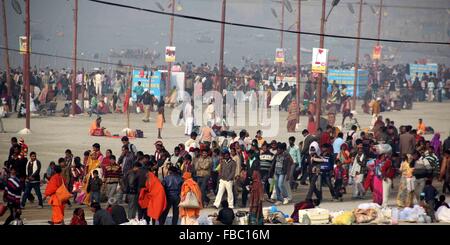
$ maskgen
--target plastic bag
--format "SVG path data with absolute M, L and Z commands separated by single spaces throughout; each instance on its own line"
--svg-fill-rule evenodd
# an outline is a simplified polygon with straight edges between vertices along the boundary
M 355 218 L 352 212 L 350 211 L 346 211 L 341 214 L 336 216 L 336 217 L 332 219 L 332 224 L 337 225 L 350 225 L 354 222 Z
M 370 209 L 368 208 L 377 209 L 381 209 L 381 206 L 379 204 L 375 203 L 363 203 L 358 205 L 358 209 Z
M 392 151 L 392 147 L 388 144 L 379 144 L 374 146 L 377 153 L 378 154 L 382 154 L 391 153 Z

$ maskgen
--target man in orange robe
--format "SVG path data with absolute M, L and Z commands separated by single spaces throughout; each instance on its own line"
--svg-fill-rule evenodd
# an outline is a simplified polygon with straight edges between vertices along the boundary
M 155 221 L 158 220 L 165 209 L 167 204 L 165 191 L 163 186 L 157 176 L 153 172 L 149 172 L 147 178 L 146 182 L 145 187 L 140 190 L 139 199 L 139 203 L 140 207 L 147 210 L 147 215 L 153 220 L 153 224 L 155 224 Z
M 62 170 L 60 166 L 56 166 L 55 169 L 55 173 L 50 179 L 48 183 L 45 191 L 44 198 L 50 197 L 49 201 L 48 202 L 50 206 L 51 204 L 52 210 L 52 220 L 48 222 L 53 225 L 58 224 L 62 224 L 64 221 L 64 203 L 60 203 L 62 202 L 57 198 L 56 192 L 59 187 L 64 184 L 64 181 L 62 176 L 61 175 Z

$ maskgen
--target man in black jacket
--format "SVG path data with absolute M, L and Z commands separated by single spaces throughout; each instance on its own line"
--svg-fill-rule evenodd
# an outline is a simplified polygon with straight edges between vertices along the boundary
M 138 186 L 139 188 L 139 179 L 138 172 L 141 166 L 140 162 L 136 162 L 133 167 L 133 168 L 129 170 L 126 174 L 123 179 L 124 185 L 124 189 L 128 203 L 128 217 L 129 219 L 133 219 L 137 216 L 136 215 L 139 205 L 138 206 L 139 191 Z
M 308 177 L 308 173 L 307 171 L 308 165 L 309 149 L 312 142 L 316 140 L 316 139 L 313 134 L 312 136 L 307 129 L 302 130 L 302 134 L 304 138 L 303 142 L 303 146 L 301 150 L 301 169 L 300 184 L 305 185 L 307 186 L 306 181 Z
M 26 172 L 25 189 L 22 200 L 21 206 L 22 210 L 25 207 L 26 201 L 31 193 L 31 191 L 33 188 L 38 198 L 39 204 L 39 208 L 43 208 L 43 202 L 42 195 L 40 189 L 40 179 L 41 163 L 36 157 L 36 153 L 31 151 L 30 155 L 30 159 L 27 164 L 26 167 Z

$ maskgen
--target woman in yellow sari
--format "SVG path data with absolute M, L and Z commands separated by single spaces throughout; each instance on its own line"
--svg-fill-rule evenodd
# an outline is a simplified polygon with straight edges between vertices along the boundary
M 85 167 L 85 176 L 83 180 L 82 187 L 82 191 L 86 194 L 84 198 L 83 203 L 87 205 L 90 205 L 90 193 L 87 192 L 87 189 L 90 177 L 93 176 L 93 171 L 96 169 L 100 169 L 101 172 L 101 163 L 103 160 L 103 156 L 101 152 L 100 151 L 100 144 L 96 143 L 92 145 L 93 149 L 89 156 L 87 163 Z
M 412 207 L 414 203 L 413 201 L 414 197 L 414 178 L 413 174 L 414 168 L 411 167 L 410 164 L 412 161 L 412 155 L 410 154 L 405 154 L 404 159 L 404 160 L 401 164 L 400 170 L 401 174 L 401 178 L 397 197 L 397 206 L 401 208 L 408 207 Z

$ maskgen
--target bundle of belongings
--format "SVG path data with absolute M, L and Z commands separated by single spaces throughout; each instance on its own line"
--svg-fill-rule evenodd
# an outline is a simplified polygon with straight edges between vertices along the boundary
M 436 220 L 442 223 L 450 223 L 450 209 L 445 206 L 440 206 L 435 213 Z
M 290 218 L 289 217 L 289 216 L 280 211 L 274 206 L 266 208 L 263 208 L 264 223 L 267 224 L 282 224 L 293 223 L 294 220 Z
M 126 222 L 119 225 L 147 225 L 147 223 L 145 219 L 138 220 L 140 219 L 136 218 L 134 219 L 129 220 L 129 222 Z
M 363 203 L 358 206 L 358 208 L 353 211 L 355 218 L 356 223 L 361 224 L 361 223 L 382 224 L 391 224 L 392 222 L 392 210 L 389 208 L 383 208 L 379 205 L 375 203 Z
M 313 208 L 311 209 L 307 209 L 299 210 L 298 212 L 299 222 L 303 224 L 313 224 L 311 225 L 320 224 L 328 224 L 330 221 L 330 213 L 327 209 L 317 208 Z
M 352 211 L 339 211 L 341 212 L 336 212 L 331 214 L 332 220 L 332 224 L 337 225 L 350 225 L 355 222 L 355 217 Z
M 236 211 L 236 217 L 239 223 L 239 225 L 248 225 L 249 213 L 247 212 L 242 211 L 238 211 L 237 213 Z
M 399 218 L 398 216 L 399 221 L 407 222 L 412 223 L 431 223 L 431 217 L 427 216 L 425 211 L 424 208 L 423 208 L 418 205 L 414 205 L 414 207 L 412 208 L 407 207 L 400 211 L 399 214 Z

